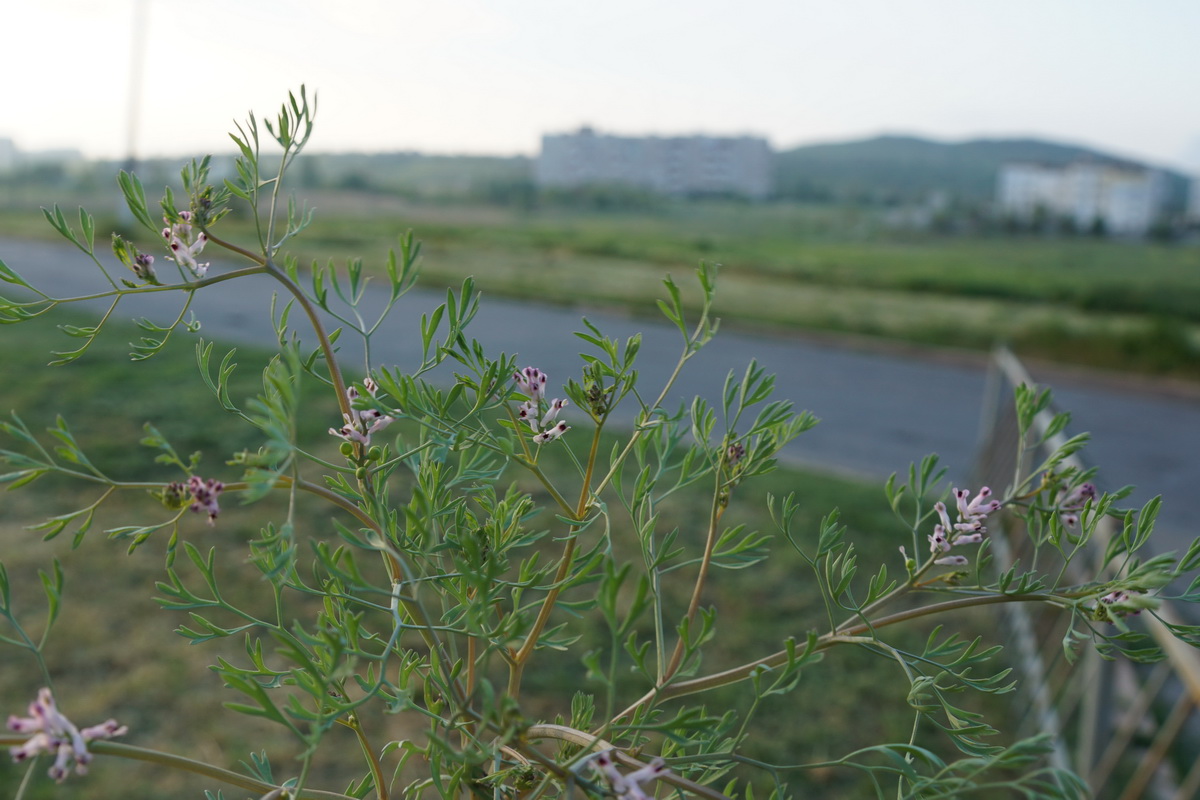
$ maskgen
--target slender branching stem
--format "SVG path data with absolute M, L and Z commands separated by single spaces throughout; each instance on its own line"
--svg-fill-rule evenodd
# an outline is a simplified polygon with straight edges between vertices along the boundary
M 966 597 L 903 611 L 846 628 L 835 634 L 826 634 L 818 638 L 814 650 L 823 651 L 836 645 L 860 641 L 856 638 L 867 632 L 923 617 L 974 607 L 1013 602 L 1041 602 L 1053 604 L 1066 604 L 1059 596 L 1042 592 L 1021 594 L 1002 594 Z M 787 663 L 790 656 L 790 650 L 782 650 L 768 656 L 713 674 L 654 688 L 613 718 L 612 723 L 625 719 L 640 708 L 651 703 L 709 690 L 748 679 L 757 670 L 763 668 L 776 668 Z
M 547 622 L 569 572 L 576 547 L 575 528 L 569 532 L 558 567 L 553 587 L 544 600 L 530 632 L 517 652 L 513 654 L 509 680 L 509 694 L 518 697 L 523 666 L 534 650 L 538 639 Z M 576 518 L 581 520 L 585 515 L 590 498 L 598 495 L 613 478 L 647 427 L 639 426 L 631 436 L 625 447 L 612 464 L 608 473 L 592 488 L 588 487 L 597 459 L 601 424 L 597 425 L 587 463 Z M 684 365 L 696 351 L 695 342 L 699 335 L 699 329 L 688 339 L 688 344 L 654 402 L 648 408 L 647 414 L 660 407 L 681 372 Z
M 254 252 L 216 236 L 206 228 L 202 228 L 209 242 L 229 251 L 244 257 L 258 265 L 260 269 L 268 266 L 269 259 L 260 253 Z
M 228 785 L 263 794 L 271 791 L 277 787 L 251 777 L 179 755 L 111 741 L 93 741 L 88 744 L 89 751 L 95 755 L 110 756 L 159 764 L 163 766 L 200 775 L 220 781 Z M 296 800 L 355 800 L 350 796 L 335 792 L 302 789 Z M 20 746 L 29 737 L 0 732 L 0 747 Z
M 7 305 L 21 308 L 49 304 L 46 310 L 63 304 L 135 295 L 179 291 L 193 292 L 204 287 L 252 275 L 267 272 L 262 266 L 244 268 L 186 283 L 145 285 L 131 288 L 123 287 L 87 294 L 61 298 L 43 295 L 43 299 L 20 302 L 12 302 Z M 102 317 L 102 323 L 108 319 L 115 308 L 115 303 Z
M 351 728 L 354 732 L 367 762 L 376 788 L 376 795 L 379 800 L 389 800 L 389 793 L 387 783 L 380 763 L 357 714 L 352 713 L 339 720 L 340 723 Z
M 300 287 L 282 270 L 271 259 L 265 265 L 267 273 L 280 283 L 296 300 L 308 318 L 312 329 L 318 340 L 319 346 L 322 352 L 333 388 L 336 393 L 341 412 L 348 418 L 352 415 L 352 411 L 346 385 L 339 366 L 333 346 L 314 305 Z
M 581 485 L 580 494 L 576 508 L 576 518 L 583 519 L 594 494 L 591 488 L 591 484 L 597 459 L 603 425 L 602 421 L 595 426 L 587 459 L 585 463 L 585 472 Z
M 661 679 L 660 684 L 671 680 L 681 665 L 687 645 L 685 636 L 691 634 L 711 565 L 721 519 L 725 510 L 728 497 L 722 497 L 722 491 L 720 470 L 716 470 L 716 485 L 710 507 L 710 516 L 704 551 L 685 618 L 687 624 L 678 641 Z
M 512 656 L 509 678 L 508 692 L 514 699 L 519 697 L 521 680 L 524 666 L 534 651 L 541 633 L 543 631 L 569 573 L 577 544 L 577 528 L 572 527 L 568 534 L 568 538 L 558 565 L 553 584 L 540 608 L 536 619 L 521 647 Z
M 530 657 L 557 601 L 570 570 L 577 546 L 576 535 L 579 529 L 574 525 L 569 532 L 556 572 L 554 583 L 544 599 L 533 625 L 520 648 L 512 656 L 508 691 L 511 696 L 518 697 L 524 664 Z M 602 424 L 597 424 L 592 438 L 577 506 L 572 510 L 554 489 L 534 463 L 528 466 L 541 479 L 561 506 L 577 520 L 584 520 L 593 495 L 589 487 L 598 455 Z

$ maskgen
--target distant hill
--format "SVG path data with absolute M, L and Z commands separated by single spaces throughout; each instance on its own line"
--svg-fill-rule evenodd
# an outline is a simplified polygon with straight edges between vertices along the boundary
M 775 153 L 775 195 L 783 199 L 820 202 L 888 204 L 920 202 L 939 192 L 967 202 L 989 203 L 995 196 L 998 169 L 1007 162 L 1021 161 L 1057 165 L 1083 160 L 1139 167 L 1148 166 L 1085 147 L 1036 139 L 979 139 L 960 142 L 943 142 L 912 136 L 887 135 L 861 140 L 804 146 Z M 328 153 L 310 153 L 301 160 L 296 173 L 302 186 L 368 190 L 426 198 L 471 198 L 500 203 L 529 202 L 538 194 L 532 175 L 536 157 L 428 155 L 414 152 Z M 171 181 L 178 171 L 178 159 L 149 159 L 138 164 L 139 174 L 147 185 Z M 1186 201 L 1189 177 L 1166 169 L 1172 208 L 1182 210 Z M 121 163 L 100 162 L 101 172 L 106 176 Z M 232 156 L 224 158 L 231 172 Z
M 1083 160 L 1141 167 L 1145 165 L 1084 147 L 1033 139 L 984 139 L 946 143 L 909 136 L 888 135 L 857 141 L 804 146 L 776 153 L 776 193 L 781 197 L 805 200 L 855 202 L 916 202 L 938 191 L 966 200 L 986 201 L 994 198 L 998 169 L 1007 162 L 1022 161 L 1056 165 Z M 1179 203 L 1186 193 L 1187 177 L 1167 170 L 1172 197 Z

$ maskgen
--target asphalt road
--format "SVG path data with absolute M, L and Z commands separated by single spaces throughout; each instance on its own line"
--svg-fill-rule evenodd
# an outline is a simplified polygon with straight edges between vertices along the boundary
M 792 444 L 785 455 L 790 461 L 881 480 L 931 452 L 938 452 L 953 476 L 968 474 L 978 439 L 987 367 L 981 358 L 863 347 L 798 338 L 722 331 L 692 363 L 677 387 L 675 403 L 696 394 L 715 399 L 729 370 L 741 374 L 751 357 L 777 376 L 776 395 L 814 413 L 822 423 Z M 1163 549 L 1176 548 L 1200 533 L 1189 508 L 1200 494 L 1200 391 L 1169 392 L 1138 377 L 1102 379 L 1034 368 L 1033 377 L 1054 389 L 1058 406 L 1073 412 L 1070 434 L 1089 430 L 1095 439 L 1086 453 L 1089 462 L 1102 465 L 1101 483 L 1108 487 L 1136 484 L 1135 503 L 1161 493 L 1165 501 L 1159 524 Z M 633 319 L 601 309 L 567 309 L 486 297 L 469 333 L 493 350 L 519 354 L 520 363 L 548 371 L 552 385 L 578 373 L 583 342 L 571 335 L 583 314 L 609 335 L 623 338 L 637 332 L 644 334 L 638 368 L 651 387 L 673 367 L 682 343 L 678 331 L 665 323 Z M 206 337 L 237 343 L 273 344 L 274 334 L 264 312 L 275 286 L 269 278 L 256 277 L 212 286 L 198 294 L 194 307 Z M 0 259 L 38 286 L 57 295 L 77 294 L 105 287 L 87 257 L 67 245 L 0 239 Z M 409 367 L 419 363 L 419 317 L 445 299 L 443 293 L 415 291 L 404 297 L 374 342 L 372 357 L 375 365 Z M 145 315 L 160 321 L 174 317 L 180 298 L 166 293 L 121 304 L 122 319 Z M 363 358 L 346 343 L 347 364 L 352 376 Z

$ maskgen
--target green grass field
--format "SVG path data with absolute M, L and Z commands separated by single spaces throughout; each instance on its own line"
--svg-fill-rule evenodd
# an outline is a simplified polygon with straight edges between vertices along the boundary
M 1200 247 L 1084 238 L 947 237 L 885 230 L 877 212 L 829 206 L 662 202 L 640 212 L 604 213 L 557 209 L 519 210 L 454 202 L 413 201 L 382 194 L 322 191 L 302 197 L 317 212 L 312 226 L 294 242 L 293 254 L 303 263 L 362 256 L 369 268 L 379 269 L 397 238 L 410 228 L 424 244 L 423 283 L 436 287 L 455 285 L 470 274 L 485 293 L 582 306 L 608 306 L 652 313 L 664 273 L 682 277 L 703 260 L 723 264 L 717 311 L 728 324 L 785 331 L 853 334 L 939 347 L 985 349 L 1004 341 L 1023 357 L 1200 380 Z M 49 229 L 28 210 L 0 213 L 0 234 L 24 235 Z M 224 236 L 235 239 L 251 234 L 245 220 L 234 214 L 222 222 Z
M 25 526 L 94 498 L 78 486 L 45 479 L 5 496 L 0 531 L 15 604 L 29 621 L 37 619 L 44 602 L 36 574 L 57 554 L 67 574 L 65 611 L 50 640 L 49 663 L 60 691 L 83 720 L 113 715 L 131 727 L 127 742 L 176 752 L 198 747 L 201 757 L 229 767 L 263 747 L 278 753 L 276 767 L 286 775 L 293 750 L 275 731 L 219 708 L 231 697 L 205 669 L 217 652 L 212 646 L 190 646 L 169 631 L 187 619 L 159 609 L 152 599 L 154 579 L 161 576 L 164 541 L 153 540 L 129 556 L 123 542 L 105 540 L 102 526 L 154 519 L 164 511 L 140 493 L 119 497 L 76 550 L 69 533 L 46 543 Z M 0 405 L 17 410 L 35 431 L 53 424 L 56 413 L 65 414 L 87 452 L 119 478 L 169 481 L 177 478 L 153 462 L 153 452 L 136 445 L 144 422 L 151 422 L 173 440 L 179 452 L 203 451 L 202 473 L 232 480 L 235 468 L 222 466 L 225 453 L 257 443 L 231 416 L 220 411 L 196 378 L 190 342 L 181 339 L 159 358 L 133 365 L 125 357 L 130 330 L 113 330 L 81 361 L 58 369 L 41 366 L 65 340 L 44 321 L 1 328 L 0 370 L 9 377 Z M 786 764 L 821 759 L 882 737 L 905 740 L 912 722 L 904 698 L 908 685 L 893 663 L 863 651 L 842 649 L 806 672 L 797 691 L 761 712 L 755 729 L 756 755 Z M 747 654 L 772 651 L 787 636 L 800 636 L 823 616 L 799 560 L 785 542 L 775 542 L 772 558 L 758 569 L 719 573 L 704 601 L 718 606 L 718 644 L 705 668 L 743 661 Z M 804 503 L 799 528 L 816 533 L 821 515 L 839 506 L 850 535 L 869 558 L 897 559 L 896 547 L 909 537 L 888 509 L 880 488 L 809 472 L 780 470 L 766 477 L 733 507 L 725 522 L 770 530 L 763 499 L 795 490 Z M 217 544 L 229 592 L 251 597 L 260 591 L 256 572 L 246 564 L 247 543 L 266 520 L 280 517 L 282 508 L 269 500 L 246 508 L 230 498 L 215 529 L 190 516 L 181 536 L 202 548 Z M 86 781 L 73 790 L 96 800 L 199 796 L 205 782 L 143 765 L 114 764 L 101 758 Z M 41 682 L 31 658 L 8 649 L 0 675 L 0 694 L 6 712 L 19 712 Z M 860 798 L 862 786 L 853 774 L 827 770 L 795 776 L 791 788 L 797 796 Z M 542 692 L 533 702 L 548 713 L 564 710 L 584 671 L 578 665 L 531 676 Z M 337 414 L 329 397 L 307 395 L 301 438 L 332 453 L 336 441 L 323 432 Z M 684 496 L 658 527 L 680 526 L 684 543 L 697 540 L 696 499 Z M 242 353 L 234 399 L 256 393 L 262 354 Z M 335 538 L 328 512 L 316 506 L 300 516 L 309 522 L 300 536 L 312 540 Z M 320 764 L 320 777 L 339 789 L 353 774 L 330 753 Z M 381 741 L 414 733 L 407 719 L 372 719 Z M 0 796 L 16 784 L 20 773 L 5 760 L 0 765 Z M 713 712 L 746 697 L 744 691 L 734 687 L 711 699 Z M 46 781 L 31 797 L 51 797 L 53 788 Z M 336 730 L 331 737 L 354 749 L 352 738 Z M 525 477 L 515 476 L 526 490 L 537 488 Z M 986 628 L 985 619 L 967 623 L 967 627 Z M 924 640 L 924 631 L 913 630 L 913 641 Z M 565 462 L 547 470 L 569 470 Z

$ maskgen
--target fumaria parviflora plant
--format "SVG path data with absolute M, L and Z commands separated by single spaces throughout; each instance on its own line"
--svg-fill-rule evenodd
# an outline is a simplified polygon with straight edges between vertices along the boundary
M 879 797 L 961 797 L 986 781 L 1028 797 L 1085 797 L 1087 789 L 1075 775 L 1045 765 L 1046 736 L 997 747 L 987 720 L 952 703 L 956 691 L 1003 693 L 1013 686 L 1002 668 L 986 669 L 1000 648 L 939 632 L 915 650 L 890 637 L 907 623 L 977 606 L 1042 603 L 1073 618 L 1072 646 L 1149 659 L 1151 649 L 1124 617 L 1154 612 L 1167 585 L 1200 563 L 1200 552 L 1140 559 L 1155 507 L 1125 517 L 1125 532 L 1106 553 L 1104 578 L 1067 584 L 1065 569 L 990 571 L 988 527 L 1005 515 L 1024 516 L 1035 547 L 1072 559 L 1119 498 L 1094 491 L 1089 475 L 1062 466 L 1082 436 L 1003 489 L 947 487 L 933 457 L 886 486 L 887 497 L 912 534 L 868 565 L 831 512 L 816 531 L 796 527 L 796 495 L 769 499 L 773 533 L 723 522 L 745 485 L 773 469 L 780 449 L 816 422 L 772 396 L 773 378 L 755 364 L 726 379 L 719 400 L 669 408 L 665 398 L 718 328 L 711 310 L 717 270 L 704 264 L 697 272 L 700 302 L 690 309 L 669 277 L 659 309 L 680 334 L 678 362 L 669 374 L 638 374 L 639 336 L 618 342 L 585 320 L 577 375 L 553 375 L 470 338 L 478 301 L 471 280 L 419 319 L 402 320 L 421 344 L 421 362 L 408 371 L 373 361 L 371 342 L 414 280 L 418 248 L 409 234 L 382 270 L 383 290 L 369 289 L 360 263 L 302 266 L 284 254 L 312 218 L 284 193 L 290 169 L 311 135 L 315 106 L 302 88 L 270 122 L 250 117 L 232 136 L 240 152 L 233 178 L 210 184 L 208 158 L 182 170 L 182 197 L 169 190 L 154 211 L 134 174 L 118 176 L 125 202 L 146 236 L 112 236 L 115 271 L 96 249 L 95 220 L 81 209 L 76 227 L 57 207 L 45 213 L 51 225 L 95 263 L 108 286 L 87 296 L 58 296 L 0 262 L 0 277 L 14 290 L 0 302 L 0 322 L 19 323 L 84 299 L 108 298 L 112 306 L 95 326 L 62 326 L 82 344 L 59 362 L 83 355 L 124 298 L 163 292 L 180 297 L 180 312 L 165 325 L 142 320 L 134 361 L 158 355 L 174 332 L 199 329 L 189 312 L 195 295 L 218 283 L 267 275 L 287 302 L 268 310 L 279 341 L 256 397 L 240 403 L 229 392 L 235 352 L 216 358 L 211 340 L 196 345 L 199 376 L 221 409 L 256 430 L 261 446 L 229 453 L 223 465 L 182 456 L 152 427 L 143 441 L 155 454 L 161 480 L 117 481 L 89 457 L 61 418 L 44 436 L 14 413 L 5 424 L 4 482 L 15 489 L 52 474 L 101 490 L 101 498 L 37 526 L 50 537 L 72 528 L 79 547 L 99 505 L 118 494 L 141 494 L 152 521 L 115 526 L 106 535 L 132 548 L 159 546 L 167 558 L 154 590 L 162 608 L 181 613 L 180 636 L 221 648 L 211 672 L 235 700 L 227 712 L 266 719 L 294 737 L 300 757 L 279 761 L 255 752 L 243 771 L 149 746 L 115 706 L 108 721 L 82 727 L 71 719 L 74 698 L 57 692 L 43 653 L 65 588 L 57 564 L 43 575 L 49 612 L 37 625 L 10 598 L 13 576 L 0 569 L 0 638 L 10 649 L 5 669 L 40 670 L 43 687 L 35 698 L 3 698 L 11 715 L 0 741 L 26 768 L 15 796 L 49 780 L 79 782 L 93 760 L 134 758 L 210 778 L 210 798 L 367 798 L 740 797 L 787 796 L 790 775 L 816 767 L 862 771 Z M 920 721 L 909 740 L 874 744 L 838 758 L 770 765 L 749 757 L 755 709 L 823 688 L 806 681 L 806 668 L 850 648 L 879 653 L 895 665 L 897 699 Z M 794 621 L 794 635 L 761 652 L 734 653 L 735 667 L 706 670 L 705 654 L 722 647 L 721 616 L 705 600 L 714 571 L 760 567 L 772 547 L 793 548 L 809 570 L 794 580 L 822 598 L 823 613 Z M 266 604 L 241 605 L 222 592 L 206 525 L 222 526 L 231 497 L 249 501 L 283 495 L 286 511 L 241 548 Z M 328 421 L 327 447 L 303 447 L 296 437 L 302 391 L 331 394 L 341 415 Z M 336 759 L 362 765 L 350 786 L 316 786 L 315 755 L 347 740 L 327 735 L 335 728 L 352 730 L 355 746 Z M 703 488 L 706 506 L 696 530 L 659 529 L 662 504 L 684 487 Z M 561 695 L 528 700 L 528 676 L 557 666 L 584 677 Z M 1023 438 L 1049 396 L 1021 387 L 1016 397 Z M 389 741 L 364 720 L 406 716 L 420 735 Z M 248 241 L 226 240 L 219 221 L 234 207 L 254 222 Z M 573 470 L 546 471 L 543 456 L 556 447 L 568 451 Z M 741 705 L 712 707 L 713 691 L 738 688 Z M 295 512 L 303 497 L 329 505 L 329 515 Z M 517 487 L 513 469 L 541 486 L 536 496 Z M 619 539 L 610 532 L 621 515 L 637 536 Z M 209 268 L 214 249 L 241 266 Z M 432 380 L 438 367 L 453 369 L 453 380 Z M 273 141 L 281 151 L 265 158 L 259 146 Z M 633 425 L 610 425 L 619 407 Z

